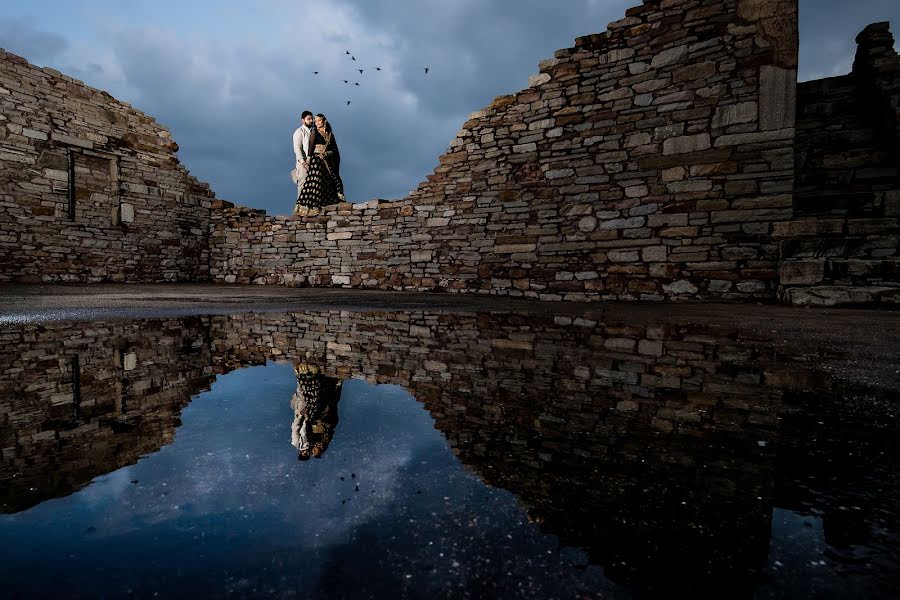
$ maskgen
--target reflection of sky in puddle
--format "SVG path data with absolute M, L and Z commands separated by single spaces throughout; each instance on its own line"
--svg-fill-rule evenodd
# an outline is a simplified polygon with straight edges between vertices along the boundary
M 541 534 L 517 506 L 513 494 L 487 487 L 458 462 L 427 411 L 400 386 L 374 386 L 358 380 L 345 381 L 338 409 L 340 418 L 334 439 L 322 458 L 299 462 L 289 434 L 293 413 L 288 402 L 297 382 L 290 364 L 280 364 L 241 370 L 223 377 L 186 407 L 174 442 L 137 463 L 96 479 L 91 485 L 67 497 L 50 500 L 21 513 L 0 517 L 0 538 L 16 541 L 0 549 L 0 581 L 15 591 L 42 595 L 60 587 L 89 594 L 124 592 L 127 586 L 139 593 L 202 591 L 257 593 L 289 590 L 301 597 L 316 594 L 354 595 L 364 589 L 444 593 L 461 584 L 471 590 L 514 589 L 524 581 L 532 594 L 557 593 L 561 584 L 568 590 L 609 588 L 597 567 L 584 568 L 585 557 L 579 552 L 559 551 L 554 537 Z

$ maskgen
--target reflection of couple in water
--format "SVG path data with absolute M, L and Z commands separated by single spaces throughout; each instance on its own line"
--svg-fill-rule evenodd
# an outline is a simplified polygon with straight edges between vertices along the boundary
M 329 122 L 323 114 L 314 115 L 309 111 L 303 111 L 301 118 L 301 126 L 296 129 L 293 135 L 293 145 L 296 161 L 295 168 L 291 173 L 292 178 L 297 185 L 298 194 L 294 209 L 294 214 L 305 215 L 318 214 L 321 207 L 344 201 L 343 184 L 339 173 L 340 163 L 340 156 L 337 144 Z
M 297 362 L 293 367 L 297 378 L 297 388 L 291 399 L 291 405 L 295 415 L 292 425 L 291 444 L 298 449 L 298 460 L 307 460 L 311 457 L 320 458 L 327 448 L 333 438 L 338 421 L 338 409 L 337 405 L 341 395 L 342 381 L 332 377 L 328 377 L 321 373 L 318 367 Z

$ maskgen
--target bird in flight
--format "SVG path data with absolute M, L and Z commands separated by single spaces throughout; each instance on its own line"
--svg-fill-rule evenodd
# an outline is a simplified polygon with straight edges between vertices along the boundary
M 429 70 L 429 67 L 424 67 L 425 74 L 428 74 Z
M 375 67 L 376 72 L 377 71 L 381 71 L 382 69 L 379 67 Z
M 361 74 L 363 73 L 363 69 L 358 69 L 359 73 Z
M 346 100 L 346 105 L 348 105 L 348 107 L 351 103 L 352 102 L 348 100 L 347 102 Z
M 344 80 L 342 81 L 346 84 L 350 82 L 348 80 Z
M 355 56 L 352 56 L 351 54 L 351 59 L 355 61 L 356 61 L 356 60 Z
M 359 82 L 355 82 L 355 85 L 358 86 L 361 84 Z
M 314 71 L 314 74 L 317 75 L 319 74 L 319 71 Z
M 349 50 L 348 50 L 344 53 L 347 55 L 351 55 L 351 54 Z

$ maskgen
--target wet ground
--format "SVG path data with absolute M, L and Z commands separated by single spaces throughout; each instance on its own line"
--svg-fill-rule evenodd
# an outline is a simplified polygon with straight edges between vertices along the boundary
M 555 304 L 480 297 L 196 286 L 8 287 L 0 289 L 0 537 L 0 587 L 6 597 L 186 596 L 367 597 L 663 597 L 808 598 L 896 597 L 900 579 L 900 411 L 900 313 L 733 305 Z

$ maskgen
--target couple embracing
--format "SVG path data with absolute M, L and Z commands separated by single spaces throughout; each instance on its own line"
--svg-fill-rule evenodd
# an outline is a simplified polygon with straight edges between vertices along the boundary
M 298 194 L 294 209 L 294 214 L 304 215 L 317 214 L 322 207 L 344 201 L 343 184 L 339 174 L 340 154 L 329 122 L 323 114 L 314 115 L 309 111 L 304 111 L 301 116 L 301 126 L 296 129 L 293 135 L 293 145 L 296 161 L 295 169 L 291 173 L 292 179 L 297 185 Z

